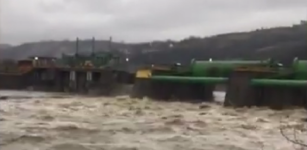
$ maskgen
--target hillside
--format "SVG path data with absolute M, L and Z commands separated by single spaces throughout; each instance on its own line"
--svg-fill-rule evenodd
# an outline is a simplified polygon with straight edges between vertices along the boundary
M 151 62 L 162 63 L 169 63 L 175 61 L 185 63 L 189 62 L 192 58 L 201 59 L 207 59 L 211 58 L 216 59 L 228 59 L 232 58 L 247 59 L 255 59 L 273 57 L 287 62 L 292 60 L 294 57 L 298 57 L 302 59 L 307 59 L 307 24 L 305 20 L 300 23 L 289 27 L 279 27 L 267 29 L 260 29 L 248 32 L 232 33 L 222 34 L 204 38 L 198 37 L 192 37 L 179 41 L 158 41 L 154 42 L 133 44 L 112 42 L 111 46 L 112 51 L 116 51 L 129 56 L 132 61 L 136 63 L 147 63 Z M 12 46 L 0 47 L 0 58 L 4 59 L 21 59 L 33 55 L 45 55 L 58 57 L 63 53 L 75 53 L 75 41 L 44 41 L 42 42 L 25 43 L 18 46 Z M 110 50 L 110 41 L 96 41 L 96 51 Z M 80 43 L 80 52 L 91 52 L 91 40 L 82 40 Z

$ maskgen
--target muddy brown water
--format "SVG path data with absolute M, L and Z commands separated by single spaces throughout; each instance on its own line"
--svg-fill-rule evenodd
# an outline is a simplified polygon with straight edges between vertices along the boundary
M 96 97 L 89 98 L 77 96 L 31 92 L 1 91 L 0 96 L 16 96 L 13 98 L 0 101 L 0 149 L 3 150 L 227 150 L 291 150 L 298 147 L 285 139 L 280 132 L 280 127 L 284 128 L 285 134 L 291 139 L 295 138 L 307 141 L 305 123 L 300 120 L 306 116 L 306 111 L 302 109 L 296 109 L 280 111 L 275 111 L 265 108 L 253 108 L 249 109 L 245 108 L 237 109 L 223 108 L 219 103 L 209 104 L 191 104 L 176 102 L 169 103 L 163 102 L 157 102 L 147 99 L 131 99 L 126 96 L 112 98 Z M 217 93 L 217 99 L 221 100 L 224 93 Z

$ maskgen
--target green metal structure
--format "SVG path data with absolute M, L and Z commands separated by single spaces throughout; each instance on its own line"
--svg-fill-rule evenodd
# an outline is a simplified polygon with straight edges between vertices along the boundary
M 245 65 L 260 65 L 269 63 L 266 61 L 235 61 L 237 60 L 229 61 L 198 61 L 192 60 L 191 67 L 192 76 L 198 77 L 217 76 L 224 77 L 228 75 L 236 66 Z M 212 74 L 212 71 L 216 71 L 215 74 Z
M 169 67 L 163 70 L 153 67 L 147 70 L 151 76 L 145 77 L 137 77 L 135 85 L 135 93 L 140 97 L 147 96 L 159 99 L 169 99 L 190 100 L 194 98 L 199 99 L 202 101 L 209 101 L 213 100 L 213 93 L 215 85 L 224 84 L 227 89 L 227 92 L 225 100 L 225 105 L 240 106 L 258 106 L 262 105 L 279 108 L 284 107 L 286 103 L 297 106 L 298 105 L 302 105 L 306 106 L 307 102 L 307 61 L 295 58 L 292 65 L 289 67 L 283 67 L 283 65 L 271 59 L 250 61 L 235 60 L 225 61 L 220 60 L 216 61 L 212 60 L 204 61 L 200 61 L 192 60 L 190 66 L 183 66 Z M 271 102 L 276 100 L 280 98 L 280 102 Z M 282 98 L 275 95 L 284 95 Z M 278 92 L 282 92 L 284 94 L 278 94 Z
M 119 63 L 119 57 L 112 54 L 113 53 L 105 52 L 96 52 L 96 53 L 89 55 L 68 55 L 62 54 L 62 55 L 61 59 L 58 59 L 58 64 L 61 65 L 66 65 L 70 67 L 74 67 L 90 65 L 95 68 L 99 68 L 104 67 L 111 66 Z
M 97 68 L 112 67 L 120 63 L 120 57 L 112 53 L 107 51 L 103 51 L 95 52 L 95 40 L 93 37 L 92 42 L 92 50 L 91 54 L 80 54 L 79 51 L 79 40 L 77 37 L 76 42 L 76 52 L 74 55 L 70 55 L 62 54 L 62 56 L 61 58 L 56 60 L 57 65 L 62 66 L 74 67 L 89 66 L 93 68 Z
M 71 55 L 64 54 L 59 58 L 34 56 L 24 60 L 20 60 L 15 64 L 16 71 L 9 74 L 5 71 L 0 72 L 0 77 L 1 81 L 0 88 L 21 89 L 31 87 L 31 89 L 43 91 L 72 92 L 82 93 L 84 94 L 93 92 L 109 96 L 113 94 L 117 94 L 120 89 L 133 83 L 134 74 L 128 71 L 124 66 L 127 65 L 126 58 L 121 58 L 114 53 L 111 49 L 103 51 L 95 51 L 95 39 L 92 40 L 92 52 L 89 54 L 79 53 L 79 40 L 77 37 L 76 44 L 76 49 L 75 54 Z

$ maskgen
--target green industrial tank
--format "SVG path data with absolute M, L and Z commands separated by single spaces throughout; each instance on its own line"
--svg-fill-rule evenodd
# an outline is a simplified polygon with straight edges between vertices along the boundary
M 211 61 L 213 60 L 205 61 L 200 61 L 192 60 L 191 65 L 191 71 L 193 76 L 198 77 L 203 77 L 207 76 L 207 77 L 211 76 L 218 77 L 224 77 L 228 75 L 234 68 L 239 66 L 242 65 L 252 65 L 268 63 L 268 61 L 262 61 L 264 60 L 256 61 L 245 61 L 239 60 L 221 61 Z
M 293 67 L 292 65 L 295 75 L 295 79 L 300 80 L 306 80 L 307 78 L 307 60 L 300 60 L 297 58 L 295 58 L 293 62 Z

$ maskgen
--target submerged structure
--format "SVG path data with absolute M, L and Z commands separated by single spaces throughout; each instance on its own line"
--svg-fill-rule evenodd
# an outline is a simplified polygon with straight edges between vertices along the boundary
M 0 65 L 0 88 L 5 89 L 25 89 L 30 88 L 34 90 L 46 91 L 69 92 L 86 94 L 95 92 L 100 95 L 109 96 L 116 95 L 128 85 L 133 85 L 133 90 L 129 93 L 131 97 L 139 98 L 148 97 L 158 100 L 168 101 L 173 100 L 190 101 L 213 101 L 213 92 L 217 85 L 224 85 L 226 89 L 226 94 L 224 102 L 225 106 L 243 107 L 248 106 L 267 106 L 276 109 L 288 108 L 290 106 L 300 106 L 307 107 L 307 60 L 294 59 L 291 66 L 286 67 L 276 61 L 270 59 L 249 61 L 239 60 L 211 60 L 206 61 L 202 60 L 192 60 L 190 64 L 186 66 L 180 64 L 166 65 L 154 65 L 147 67 L 140 68 L 135 72 L 131 72 L 127 69 L 129 65 L 127 58 L 120 57 L 111 51 L 95 52 L 95 40 L 92 41 L 92 54 L 80 54 L 78 40 L 77 38 L 76 47 L 76 53 L 72 55 L 63 54 L 61 58 L 43 57 L 34 56 L 25 60 L 21 60 L 16 63 L 7 63 Z
M 88 93 L 92 91 L 105 95 L 111 95 L 114 91 L 118 91 L 121 85 L 130 84 L 133 82 L 134 75 L 123 68 L 122 66 L 126 64 L 126 60 L 121 58 L 110 52 L 94 52 L 94 37 L 93 39 L 92 46 L 93 52 L 87 55 L 78 53 L 78 38 L 76 42 L 76 54 L 70 55 L 63 54 L 61 58 L 43 57 L 31 57 L 25 60 L 19 60 L 15 66 L 10 66 L 15 71 L 9 70 L 0 70 L 0 82 L 1 80 L 0 88 L 11 89 L 21 89 L 32 88 L 33 90 L 67 92 Z
M 280 109 L 291 106 L 302 106 L 307 107 L 307 61 L 295 59 L 291 67 L 285 67 L 276 61 L 270 60 L 250 61 L 238 61 L 234 60 L 230 61 L 199 61 L 193 60 L 189 66 L 180 66 L 179 64 L 175 64 L 172 66 L 153 66 L 149 68 L 140 69 L 136 74 L 134 89 L 132 95 L 135 97 L 142 97 L 147 96 L 162 100 L 169 100 L 173 99 L 189 101 L 193 99 L 204 101 L 213 101 L 213 92 L 216 85 L 224 84 L 226 87 L 226 95 L 224 103 L 225 106 L 233 106 L 237 107 L 252 106 L 268 106 L 275 109 Z

